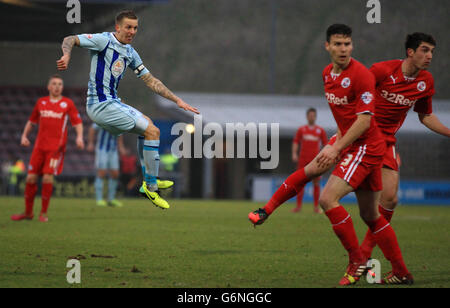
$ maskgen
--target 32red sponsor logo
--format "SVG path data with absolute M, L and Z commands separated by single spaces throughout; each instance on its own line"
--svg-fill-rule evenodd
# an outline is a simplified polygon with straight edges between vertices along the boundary
M 326 98 L 329 104 L 341 105 L 345 105 L 349 103 L 348 102 L 347 96 L 345 96 L 342 98 L 336 96 L 335 94 L 331 93 L 325 93 Z
M 40 112 L 40 116 L 43 117 L 56 118 L 61 119 L 63 115 L 63 113 L 59 113 L 49 110 L 41 110 Z
M 388 91 L 384 90 L 381 91 L 381 96 L 387 100 L 393 103 L 401 105 L 413 106 L 417 101 L 417 99 L 415 100 L 411 100 L 406 98 L 403 95 L 394 93 L 389 93 Z

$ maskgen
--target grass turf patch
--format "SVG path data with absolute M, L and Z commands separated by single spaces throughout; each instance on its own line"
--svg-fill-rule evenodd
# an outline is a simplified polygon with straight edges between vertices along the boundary
M 23 199 L 0 197 L 0 287 L 233 287 L 238 288 L 271 287 L 335 287 L 345 270 L 348 260 L 345 251 L 332 231 L 328 219 L 323 215 L 314 214 L 310 204 L 304 204 L 302 212 L 295 214 L 290 213 L 293 204 L 282 205 L 261 227 L 253 228 L 247 218 L 247 214 L 262 205 L 258 203 L 239 201 L 171 200 L 171 209 L 165 211 L 157 209 L 144 199 L 125 199 L 123 208 L 96 208 L 94 200 L 82 199 L 52 198 L 50 207 L 48 223 L 40 223 L 36 218 L 32 221 L 12 222 L 9 215 L 23 211 Z M 431 206 L 399 206 L 394 215 L 392 223 L 398 237 L 406 263 L 415 278 L 415 287 L 450 287 L 450 271 L 447 266 L 450 259 L 449 234 L 450 208 Z M 66 280 L 66 261 L 75 257 L 81 260 L 81 284 L 69 285 Z M 352 215 L 356 230 L 361 241 L 367 229 L 359 217 L 357 206 L 344 206 Z M 377 247 L 373 256 L 381 261 L 383 273 L 390 271 L 390 266 Z M 374 287 L 363 279 L 355 287 Z M 34 203 L 38 214 L 40 206 L 40 198 Z

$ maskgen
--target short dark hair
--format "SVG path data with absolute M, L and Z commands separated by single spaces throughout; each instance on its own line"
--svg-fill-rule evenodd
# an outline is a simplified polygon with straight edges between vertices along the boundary
M 57 74 L 54 74 L 50 76 L 48 80 L 48 84 L 52 79 L 61 79 L 63 82 L 63 79 L 61 75 Z
M 326 32 L 326 38 L 327 42 L 330 42 L 330 39 L 332 35 L 340 34 L 348 37 L 351 37 L 352 33 L 352 28 L 344 24 L 334 24 L 330 26 L 329 26 Z
M 312 108 L 307 109 L 306 115 L 307 113 L 307 115 L 311 112 L 313 112 L 317 114 L 317 110 L 316 109 L 311 107 Z
M 117 24 L 121 23 L 124 18 L 133 19 L 137 20 L 138 18 L 134 12 L 135 11 L 130 10 L 127 10 L 120 12 L 115 18 L 116 25 Z
M 415 52 L 422 42 L 428 43 L 434 46 L 436 46 L 436 42 L 432 35 L 427 34 L 419 32 L 414 32 L 416 33 L 409 34 L 407 35 L 405 43 L 405 49 L 406 55 L 409 48 L 413 49 Z

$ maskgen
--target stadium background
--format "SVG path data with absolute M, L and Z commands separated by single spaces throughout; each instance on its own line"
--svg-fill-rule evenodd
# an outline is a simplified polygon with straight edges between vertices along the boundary
M 366 1 L 348 0 L 337 5 L 335 1 L 208 0 L 174 1 L 81 1 L 81 24 L 67 24 L 65 1 L 21 1 L 32 4 L 25 6 L 0 3 L 0 159 L 2 166 L 1 194 L 22 194 L 24 176 L 19 174 L 16 186 L 11 176 L 11 166 L 18 158 L 28 163 L 31 148 L 20 148 L 20 136 L 37 98 L 46 94 L 45 85 L 48 77 L 56 72 L 55 62 L 61 55 L 60 44 L 64 36 L 71 34 L 113 31 L 114 17 L 119 9 L 134 8 L 140 19 L 138 34 L 133 45 L 138 51 L 147 67 L 171 89 L 200 110 L 205 122 L 253 122 L 280 123 L 280 164 L 275 170 L 259 170 L 259 159 L 180 159 L 173 172 L 161 173 L 178 180 L 174 196 L 194 198 L 264 199 L 295 166 L 290 159 L 291 141 L 297 127 L 305 123 L 305 110 L 311 106 L 319 109 L 318 124 L 324 126 L 331 137 L 335 126 L 322 95 L 321 71 L 329 59 L 323 48 L 324 32 L 328 25 L 335 22 L 344 22 L 353 26 L 355 49 L 353 56 L 368 66 L 375 62 L 404 56 L 403 42 L 407 33 L 418 31 L 433 33 L 438 43 L 430 71 L 434 75 L 436 92 L 433 108 L 445 125 L 450 125 L 449 51 L 448 18 L 450 3 L 446 1 L 381 1 L 381 24 L 368 24 L 366 20 Z M 398 135 L 398 144 L 402 159 L 402 183 L 411 185 L 410 197 L 427 203 L 450 204 L 450 164 L 448 160 L 450 142 L 445 138 L 429 132 L 419 122 L 412 111 Z M 192 122 L 192 118 L 168 105 L 149 91 L 132 73 L 128 71 L 120 86 L 119 93 L 122 99 L 150 116 L 162 130 L 163 154 L 175 137 L 170 135 L 170 127 L 177 122 Z M 94 160 L 91 152 L 75 150 L 74 132 L 71 128 L 63 174 L 57 178 L 54 196 L 93 197 Z M 73 99 L 82 115 L 86 134 L 91 122 L 86 115 L 84 106 L 88 72 L 88 52 L 74 49 L 70 69 L 62 74 L 65 81 L 65 95 Z M 125 144 L 135 152 L 135 136 L 125 135 Z

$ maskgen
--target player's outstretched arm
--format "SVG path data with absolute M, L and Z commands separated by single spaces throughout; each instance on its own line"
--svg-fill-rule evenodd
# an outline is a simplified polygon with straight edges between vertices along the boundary
M 68 67 L 73 46 L 80 46 L 80 42 L 78 37 L 75 35 L 71 36 L 69 36 L 65 37 L 62 43 L 61 48 L 63 52 L 63 56 L 58 60 L 56 61 L 57 63 L 57 69 L 60 70 L 66 70 Z
M 27 147 L 31 144 L 28 138 L 29 133 L 30 133 L 35 125 L 35 124 L 30 121 L 27 121 L 27 122 L 24 129 L 23 133 L 21 137 L 21 145 L 25 147 Z
M 186 103 L 180 98 L 174 94 L 158 79 L 154 77 L 151 73 L 146 73 L 141 78 L 150 89 L 161 96 L 174 102 L 181 108 L 187 111 L 190 111 L 194 113 L 199 114 L 198 108 L 193 107 Z
M 431 130 L 439 134 L 443 135 L 447 137 L 450 137 L 450 129 L 447 127 L 442 123 L 440 121 L 436 115 L 432 113 L 433 114 L 427 114 L 419 113 L 418 116 L 421 123 Z

